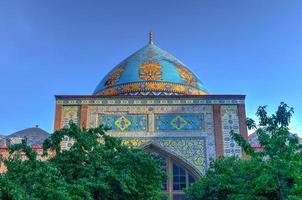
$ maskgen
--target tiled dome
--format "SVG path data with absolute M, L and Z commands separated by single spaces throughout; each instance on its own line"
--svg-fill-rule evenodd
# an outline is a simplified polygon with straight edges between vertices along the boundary
M 197 76 L 180 61 L 169 53 L 156 46 L 150 41 L 148 45 L 139 50 L 127 58 L 118 65 L 108 74 L 102 80 L 95 89 L 94 94 L 109 95 L 184 95 L 200 95 L 207 94 L 207 90 Z

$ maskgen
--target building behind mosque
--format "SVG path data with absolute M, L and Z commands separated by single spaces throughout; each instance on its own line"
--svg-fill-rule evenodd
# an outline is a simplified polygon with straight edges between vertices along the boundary
M 65 127 L 71 122 L 76 123 L 79 127 L 94 128 L 102 124 L 112 129 L 107 134 L 120 138 L 126 143 L 158 155 L 165 163 L 164 167 L 170 175 L 167 181 L 163 182 L 165 193 L 172 199 L 176 200 L 184 197 L 183 189 L 203 175 L 208 168 L 210 160 L 215 159 L 221 156 L 242 155 L 242 150 L 232 139 L 229 134 L 231 130 L 240 133 L 247 139 L 247 131 L 245 121 L 246 117 L 245 110 L 245 95 L 228 95 L 210 94 L 198 77 L 184 64 L 174 56 L 152 43 L 152 35 L 150 35 L 149 44 L 136 52 L 121 62 L 115 67 L 100 81 L 92 95 L 56 95 L 55 131 Z M 73 144 L 71 140 L 66 139 L 61 147 L 67 149 Z

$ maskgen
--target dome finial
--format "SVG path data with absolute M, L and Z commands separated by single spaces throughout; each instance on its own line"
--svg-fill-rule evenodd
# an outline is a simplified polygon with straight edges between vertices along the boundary
M 149 44 L 153 44 L 153 34 L 151 30 L 149 33 Z

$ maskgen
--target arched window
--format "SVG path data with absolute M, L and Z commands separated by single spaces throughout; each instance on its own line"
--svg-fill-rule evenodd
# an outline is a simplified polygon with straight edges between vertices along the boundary
M 183 163 L 179 160 L 167 152 L 154 145 L 150 145 L 146 147 L 145 146 L 145 150 L 149 152 L 154 156 L 161 161 L 161 169 L 167 172 L 168 176 L 167 179 L 166 179 L 162 181 L 163 189 L 163 198 L 161 199 L 167 199 L 167 197 L 171 197 L 168 199 L 175 200 L 183 200 L 185 196 L 183 190 L 187 188 L 190 184 L 194 183 L 199 177 L 190 169 Z

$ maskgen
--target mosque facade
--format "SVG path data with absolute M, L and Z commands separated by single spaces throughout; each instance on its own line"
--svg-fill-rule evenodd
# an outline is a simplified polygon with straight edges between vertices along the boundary
M 111 128 L 108 134 L 122 139 L 125 144 L 129 144 L 155 154 L 165 161 L 163 168 L 170 174 L 169 179 L 163 182 L 164 193 L 172 199 L 176 200 L 184 197 L 183 189 L 203 175 L 209 166 L 210 161 L 222 156 L 243 155 L 241 148 L 234 142 L 229 134 L 231 130 L 241 134 L 247 139 L 246 117 L 245 110 L 245 95 L 228 95 L 210 94 L 198 77 L 184 64 L 174 56 L 152 43 L 152 34 L 148 42 L 150 43 L 124 60 L 110 71 L 97 86 L 92 95 L 56 95 L 55 130 L 68 126 L 71 121 L 83 128 L 93 128 L 103 125 Z M 67 138 L 62 144 L 62 148 L 68 148 L 73 144 Z

